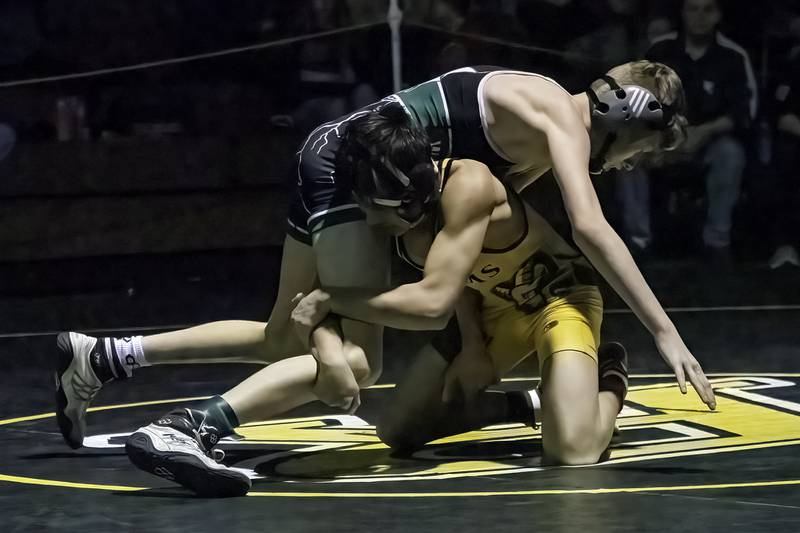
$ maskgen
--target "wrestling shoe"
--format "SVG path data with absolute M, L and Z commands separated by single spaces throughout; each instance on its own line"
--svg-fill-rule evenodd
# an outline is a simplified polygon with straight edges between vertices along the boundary
M 609 390 L 615 393 L 620 399 L 620 412 L 627 393 L 628 385 L 628 362 L 626 349 L 620 342 L 608 342 L 600 345 L 598 349 L 598 370 L 600 386 L 600 391 Z M 615 425 L 609 445 L 601 458 L 600 462 L 607 460 L 610 453 L 610 448 L 618 444 L 623 440 L 619 426 Z
M 628 362 L 626 350 L 622 344 L 618 342 L 603 343 L 598 349 L 598 359 L 599 391 L 610 391 L 616 394 L 620 401 L 620 411 L 621 411 L 627 394 L 628 386 Z M 612 438 L 612 444 L 617 444 L 621 439 L 619 428 L 615 426 L 614 432 Z
M 139 429 L 128 438 L 125 445 L 125 450 L 132 463 L 140 469 L 182 485 L 203 497 L 228 497 L 245 495 L 252 486 L 248 475 L 219 463 L 224 457 L 224 451 L 212 448 L 219 442 L 219 432 L 212 426 L 206 425 L 201 413 L 192 409 L 180 409 L 171 412 L 153 423 Z
M 518 391 L 509 391 L 505 393 L 507 397 L 509 421 L 525 424 L 533 429 L 538 429 L 539 425 L 537 415 L 541 410 L 541 386 L 539 385 L 535 389 Z
M 54 375 L 56 388 L 55 395 L 57 422 L 62 435 L 67 444 L 74 449 L 82 447 L 86 429 L 86 412 L 90 403 L 99 391 L 103 384 L 92 368 L 90 358 L 102 356 L 96 349 L 99 339 L 72 332 L 57 335 L 57 355 Z
M 602 343 L 598 349 L 598 369 L 600 385 L 600 390 L 611 390 L 621 394 L 622 400 L 626 396 L 628 385 L 628 360 L 626 350 L 622 344 L 618 342 Z

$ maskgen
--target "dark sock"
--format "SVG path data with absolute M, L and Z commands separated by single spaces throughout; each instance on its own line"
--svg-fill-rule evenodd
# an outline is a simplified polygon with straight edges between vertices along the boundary
M 218 428 L 227 436 L 233 434 L 235 429 L 239 424 L 238 418 L 231 406 L 220 396 L 215 396 L 200 403 L 195 409 L 206 414 L 206 423 L 213 425 Z
M 177 409 L 160 418 L 156 423 L 160 425 L 172 427 L 192 437 L 199 436 L 204 448 L 209 449 L 218 443 L 220 439 L 234 434 L 234 430 L 239 424 L 238 417 L 228 403 L 220 395 L 201 402 L 197 407 Z
M 98 338 L 94 348 L 89 358 L 91 368 L 99 380 L 104 384 L 112 380 L 116 377 L 106 352 L 105 338 Z

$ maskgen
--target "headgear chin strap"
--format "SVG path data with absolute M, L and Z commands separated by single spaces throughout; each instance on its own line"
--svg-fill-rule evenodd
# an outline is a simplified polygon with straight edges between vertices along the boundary
M 593 82 L 587 92 L 591 103 L 592 129 L 602 136 L 603 140 L 599 150 L 590 160 L 590 174 L 600 174 L 606 162 L 606 156 L 621 130 L 625 129 L 630 131 L 629 139 L 634 142 L 652 134 L 653 131 L 663 131 L 670 127 L 674 118 L 674 113 L 670 106 L 662 104 L 653 93 L 644 87 L 633 85 L 620 86 L 613 77 L 606 75 Z M 606 85 L 610 90 L 602 90 Z
M 374 205 L 396 209 L 399 216 L 411 224 L 416 223 L 432 208 L 439 199 L 438 174 L 430 159 L 421 162 L 405 172 L 399 168 L 385 155 L 380 155 L 354 138 L 347 138 L 342 147 L 346 152 L 345 161 L 346 167 L 339 170 L 349 173 L 354 181 L 354 192 L 359 200 Z

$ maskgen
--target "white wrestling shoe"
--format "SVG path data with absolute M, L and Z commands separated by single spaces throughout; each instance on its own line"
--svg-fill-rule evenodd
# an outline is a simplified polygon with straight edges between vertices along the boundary
M 86 412 L 90 403 L 102 387 L 102 383 L 91 368 L 90 357 L 99 339 L 73 332 L 58 334 L 57 341 L 58 356 L 56 360 L 55 379 L 56 389 L 55 394 L 57 422 L 62 435 L 67 444 L 74 449 L 82 447 L 86 429 Z
M 206 426 L 203 422 L 197 424 L 191 410 L 183 409 L 169 413 L 150 425 L 140 428 L 129 437 L 125 446 L 126 453 L 134 465 L 145 471 L 177 483 L 204 497 L 220 497 L 243 496 L 251 489 L 251 480 L 246 474 L 219 463 L 224 457 L 224 451 L 211 447 L 219 441 L 213 427 Z

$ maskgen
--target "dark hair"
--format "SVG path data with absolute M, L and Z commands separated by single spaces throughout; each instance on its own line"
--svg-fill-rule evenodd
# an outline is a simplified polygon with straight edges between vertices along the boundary
M 349 121 L 336 156 L 336 176 L 343 183 L 349 183 L 356 194 L 364 198 L 373 197 L 376 193 L 387 194 L 399 199 L 410 196 L 425 198 L 436 189 L 437 174 L 432 171 L 430 142 L 426 133 L 405 111 L 399 102 L 391 102 Z M 405 185 L 393 177 L 391 172 L 381 171 L 387 169 L 386 161 L 409 177 L 410 183 Z

